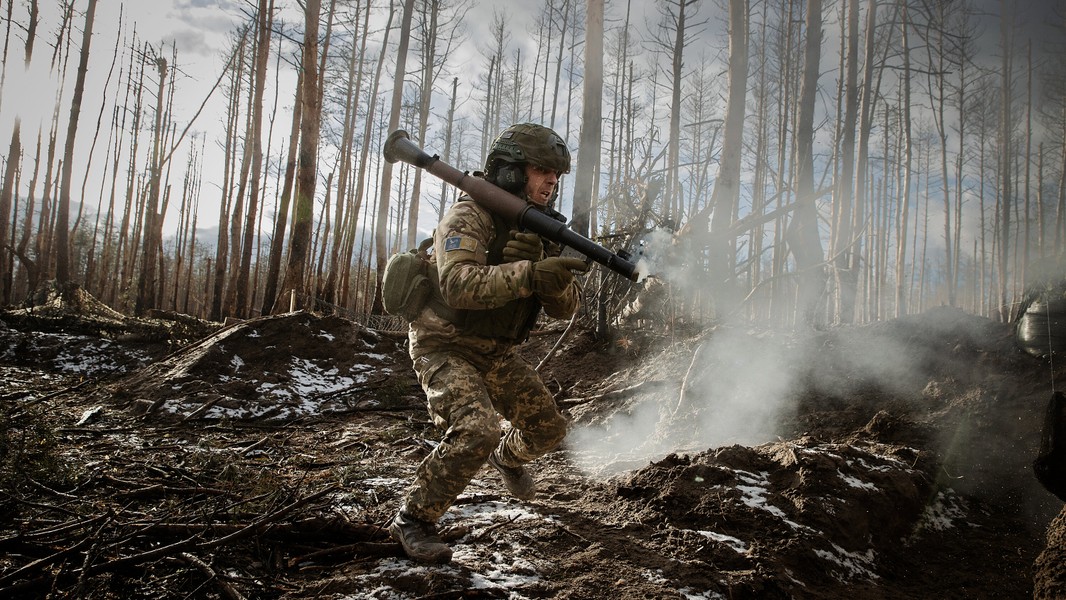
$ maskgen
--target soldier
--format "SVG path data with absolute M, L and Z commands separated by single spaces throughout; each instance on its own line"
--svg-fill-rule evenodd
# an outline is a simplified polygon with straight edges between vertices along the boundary
M 583 271 L 588 267 L 581 259 L 559 257 L 560 248 L 531 232 L 521 232 L 464 195 L 449 209 L 433 233 L 433 257 L 438 271 L 441 295 L 448 306 L 430 303 L 409 326 L 410 353 L 418 379 L 426 394 L 429 414 L 445 436 L 421 463 L 389 530 L 411 558 L 426 562 L 449 562 L 453 553 L 437 534 L 436 523 L 486 462 L 498 471 L 511 495 L 527 501 L 535 496 L 535 484 L 524 465 L 556 448 L 565 436 L 567 425 L 537 372 L 514 349 L 527 338 L 541 310 L 553 318 L 570 319 L 580 304 L 580 287 L 571 270 Z M 551 213 L 560 175 L 570 171 L 570 154 L 563 140 L 552 129 L 529 123 L 510 126 L 493 143 L 485 163 L 485 179 L 523 198 L 535 208 Z M 512 424 L 503 434 L 499 415 Z

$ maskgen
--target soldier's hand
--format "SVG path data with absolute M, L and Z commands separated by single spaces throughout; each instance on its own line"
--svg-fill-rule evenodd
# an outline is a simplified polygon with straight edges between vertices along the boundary
M 584 260 L 577 258 L 551 257 L 534 263 L 533 280 L 533 290 L 538 296 L 555 297 L 561 295 L 574 280 L 573 271 L 586 272 L 588 267 Z
M 515 232 L 512 239 L 508 241 L 503 249 L 502 254 L 503 262 L 508 263 L 523 260 L 538 261 L 543 257 L 544 247 L 540 236 L 535 233 L 529 232 Z

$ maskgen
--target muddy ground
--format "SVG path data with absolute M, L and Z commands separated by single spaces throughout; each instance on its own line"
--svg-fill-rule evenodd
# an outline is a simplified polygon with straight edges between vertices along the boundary
M 725 326 L 697 333 L 643 329 L 621 330 L 609 341 L 578 328 L 543 366 L 544 377 L 574 427 L 563 448 L 534 463 L 539 496 L 529 503 L 510 499 L 494 472 L 483 470 L 440 524 L 456 552 L 449 566 L 425 566 L 410 562 L 379 527 L 391 516 L 416 465 L 436 440 L 400 337 L 369 330 L 342 318 L 300 313 L 221 326 L 161 314 L 141 320 L 56 307 L 3 314 L 0 332 L 3 422 L 0 453 L 0 597 L 161 598 L 894 598 L 1066 598 L 1064 515 L 1062 501 L 1040 487 L 1031 470 L 1050 393 L 1066 384 L 1064 368 L 1016 348 L 1012 327 L 945 308 L 886 323 L 796 334 Z M 536 365 L 560 339 L 561 326 L 537 332 L 522 352 Z

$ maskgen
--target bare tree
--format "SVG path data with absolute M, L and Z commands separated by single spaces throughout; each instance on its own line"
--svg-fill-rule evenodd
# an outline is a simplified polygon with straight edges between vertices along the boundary
M 348 278 L 354 257 L 355 238 L 358 233 L 359 213 L 362 208 L 369 209 L 372 203 L 368 201 L 364 204 L 364 199 L 370 186 L 368 178 L 369 172 L 370 150 L 378 112 L 377 107 L 378 92 L 387 51 L 389 36 L 395 14 L 395 5 L 389 2 L 389 14 L 384 30 L 383 38 L 369 94 L 369 100 L 365 118 L 362 144 L 359 164 L 356 175 L 356 185 L 354 193 L 354 205 L 351 210 L 349 222 L 347 227 L 349 235 L 344 254 L 344 277 L 342 281 L 342 288 L 347 295 L 349 289 Z M 365 34 L 361 43 L 364 55 L 367 38 Z
M 4 170 L 3 179 L 0 183 L 0 305 L 9 305 L 12 299 L 15 246 L 14 240 L 16 235 L 14 226 L 8 226 L 16 216 L 12 206 L 15 193 L 15 181 L 22 154 L 21 133 L 21 117 L 16 115 L 14 121 Z M 29 21 L 26 28 L 27 32 L 24 53 L 23 69 L 29 69 L 38 18 L 38 7 L 37 0 L 31 0 L 29 6 Z M 12 20 L 13 3 L 9 0 L 7 12 L 7 22 L 9 28 Z M 4 72 L 6 76 L 7 36 L 5 36 L 4 59 Z
M 797 147 L 797 173 L 796 184 L 797 206 L 788 230 L 789 248 L 795 258 L 799 288 L 798 312 L 807 323 L 814 323 L 817 304 L 824 287 L 823 252 L 818 231 L 817 210 L 813 175 L 814 171 L 813 142 L 814 126 L 814 108 L 820 69 L 820 52 L 822 32 L 822 0 L 809 0 L 807 6 L 805 51 L 804 56 L 803 77 L 799 101 L 796 135 Z
M 294 106 L 292 114 L 290 135 L 286 157 L 283 182 L 276 214 L 268 261 L 267 273 L 264 289 L 262 315 L 274 314 L 276 305 L 278 282 L 280 275 L 280 267 L 282 259 L 294 179 L 296 171 L 296 159 L 302 125 L 303 105 L 302 101 L 304 72 L 298 69 Z
M 313 218 L 314 197 L 317 179 L 317 153 L 320 131 L 322 102 L 318 62 L 318 34 L 322 0 L 306 0 L 304 8 L 305 25 L 301 66 L 303 73 L 300 98 L 302 105 L 301 128 L 299 148 L 299 161 L 296 174 L 297 180 L 296 204 L 294 208 L 293 231 L 282 292 L 289 290 L 304 292 L 306 264 L 310 247 Z
M 910 19 L 906 0 L 900 0 L 902 17 L 900 26 L 901 36 L 900 42 L 903 61 L 900 118 L 903 136 L 903 162 L 901 166 L 903 175 L 900 189 L 899 220 L 897 224 L 897 241 L 895 265 L 895 314 L 897 318 L 907 314 L 906 266 L 908 229 L 912 180 L 913 146 L 911 112 L 911 56 L 909 39 Z
M 671 105 L 667 138 L 666 169 L 664 193 L 664 218 L 679 225 L 682 217 L 680 193 L 681 101 L 685 49 L 695 32 L 691 30 L 702 24 L 694 24 L 690 22 L 691 15 L 689 9 L 696 6 L 698 0 L 665 0 L 661 6 L 664 22 L 664 33 L 673 36 L 672 42 L 661 39 L 658 43 L 671 58 L 670 75 Z
M 382 172 L 375 235 L 376 277 L 373 314 L 383 314 L 380 291 L 381 279 L 389 254 L 387 239 L 387 229 L 392 181 L 393 164 L 385 161 Z M 392 131 L 398 128 L 399 124 L 406 67 L 407 52 L 409 44 L 414 0 L 405 0 L 401 20 L 400 38 L 398 45 L 396 66 L 393 82 L 392 104 L 387 130 Z
M 437 64 L 437 53 L 438 31 L 442 0 L 423 0 L 423 9 L 420 13 L 421 27 L 421 49 L 420 56 L 422 63 L 419 85 L 417 124 L 418 138 L 424 146 L 428 136 L 428 127 L 432 96 L 438 69 Z M 413 248 L 416 244 L 418 217 L 420 206 L 420 197 L 422 170 L 417 168 L 413 174 L 408 214 L 406 242 L 407 246 Z
M 856 212 L 854 204 L 856 124 L 858 118 L 859 98 L 858 88 L 859 34 L 859 0 L 847 0 L 846 5 L 847 12 L 845 73 L 844 82 L 844 118 L 841 127 L 843 138 L 841 142 L 841 167 L 836 190 L 836 207 L 831 247 L 834 257 L 834 272 L 836 284 L 835 313 L 836 320 L 842 323 L 853 323 L 858 277 L 858 253 L 853 249 L 854 216 Z
M 347 75 L 344 82 L 343 119 L 340 134 L 339 153 L 336 169 L 338 173 L 337 194 L 336 231 L 331 244 L 328 271 L 320 287 L 319 297 L 328 302 L 338 303 L 337 297 L 346 298 L 346 294 L 337 292 L 337 281 L 346 282 L 349 269 L 346 261 L 342 264 L 341 259 L 351 238 L 352 231 L 348 224 L 354 224 L 356 212 L 352 205 L 349 177 L 352 171 L 356 117 L 358 101 L 361 91 L 363 76 L 363 52 L 358 50 L 354 28 L 347 58 Z M 366 24 L 361 35 L 364 45 L 367 35 Z M 364 22 L 369 17 L 369 6 L 364 12 Z M 353 27 L 358 21 L 358 14 L 351 20 Z
M 729 0 L 729 60 L 727 78 L 728 99 L 726 110 L 719 173 L 713 190 L 710 205 L 714 207 L 710 225 L 710 258 L 709 270 L 712 285 L 732 278 L 732 267 L 733 245 L 726 233 L 737 211 L 740 193 L 741 157 L 746 106 L 748 70 L 748 4 L 746 0 Z M 697 224 L 697 230 L 705 231 L 707 227 Z
M 259 239 L 256 226 L 257 205 L 260 193 L 262 166 L 263 161 L 262 132 L 263 96 L 264 95 L 267 64 L 270 48 L 270 36 L 273 20 L 274 0 L 259 0 L 257 15 L 257 36 L 252 89 L 252 101 L 250 141 L 251 147 L 251 163 L 250 167 L 251 179 L 247 213 L 240 258 L 239 272 L 236 283 L 236 316 L 243 318 L 248 316 L 250 290 L 249 286 L 252 252 Z
M 584 60 L 585 64 L 582 122 L 579 141 L 571 228 L 583 235 L 588 235 L 590 219 L 596 193 L 596 184 L 600 161 L 603 84 L 603 44 L 604 0 L 587 0 L 587 23 Z
M 70 191 L 75 140 L 84 92 L 85 79 L 87 70 L 96 5 L 96 0 L 88 0 L 78 68 L 72 100 L 63 160 L 56 229 L 57 263 L 56 277 L 61 286 L 71 282 L 68 221 L 70 208 Z
M 163 216 L 159 211 L 161 189 L 162 149 L 164 134 L 164 93 L 168 70 L 168 61 L 159 55 L 155 60 L 159 81 L 157 91 L 157 101 L 154 124 L 152 153 L 150 165 L 150 178 L 147 199 L 144 210 L 144 221 L 142 261 L 135 307 L 135 312 L 139 314 L 158 307 L 157 284 L 157 257 L 162 245 L 161 233 Z
M 998 244 L 999 302 L 999 317 L 1003 322 L 1010 319 L 1010 306 L 1008 296 L 1010 274 L 1009 265 L 1009 255 L 1011 232 L 1011 215 L 1013 202 L 1012 167 L 1012 89 L 1013 21 L 1014 12 L 1009 0 L 1001 0 L 1001 48 L 1002 52 L 1001 65 L 999 155 L 999 209 L 997 223 L 999 233 Z
M 223 174 L 214 270 L 210 318 L 217 321 L 223 318 L 223 301 L 225 294 L 225 277 L 230 258 L 230 237 L 232 190 L 232 177 L 234 172 L 233 151 L 237 144 L 237 124 L 240 112 L 240 92 L 242 88 L 245 51 L 248 33 L 248 27 L 242 27 L 234 42 L 237 59 L 236 68 L 231 71 L 229 92 L 230 96 L 227 107 L 225 140 L 223 148 Z

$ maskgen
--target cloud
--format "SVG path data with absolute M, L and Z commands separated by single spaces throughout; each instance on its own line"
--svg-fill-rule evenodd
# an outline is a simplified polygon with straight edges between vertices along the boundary
M 207 38 L 202 30 L 194 29 L 181 29 L 174 32 L 164 40 L 166 46 L 172 40 L 183 53 L 202 56 L 212 56 L 216 54 L 215 49 L 208 43 Z
M 224 34 L 228 33 L 234 29 L 236 21 L 242 18 L 242 14 L 237 3 L 226 0 L 176 0 L 172 9 L 167 14 L 167 18 L 176 21 L 196 30 L 207 33 Z

